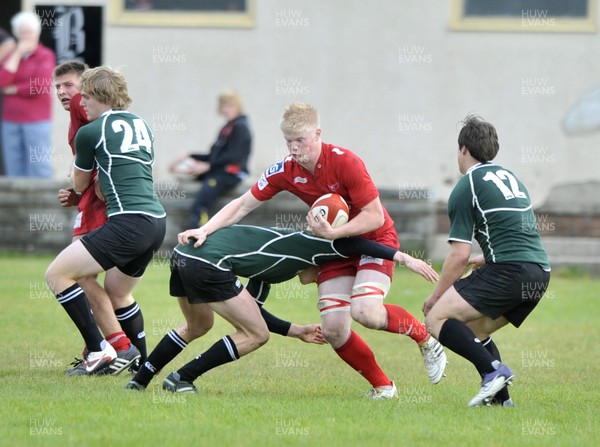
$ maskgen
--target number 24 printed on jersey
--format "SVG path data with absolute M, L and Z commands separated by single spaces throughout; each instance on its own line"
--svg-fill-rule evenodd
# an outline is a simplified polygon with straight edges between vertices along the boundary
M 127 153 L 140 150 L 141 146 L 150 154 L 152 150 L 152 141 L 145 123 L 142 119 L 137 118 L 133 120 L 134 130 L 131 126 L 127 121 L 118 119 L 112 122 L 112 130 L 116 133 L 124 132 L 120 149 L 122 153 Z M 134 143 L 134 132 L 135 130 L 135 139 L 136 143 Z

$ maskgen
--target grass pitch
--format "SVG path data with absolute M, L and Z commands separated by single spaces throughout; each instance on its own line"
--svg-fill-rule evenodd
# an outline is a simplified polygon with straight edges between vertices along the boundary
M 448 351 L 447 375 L 438 386 L 429 384 L 416 344 L 406 337 L 368 330 L 355 324 L 354 328 L 370 344 L 384 370 L 398 384 L 399 400 L 373 402 L 363 397 L 370 385 L 340 360 L 328 346 L 309 345 L 273 334 L 268 344 L 251 355 L 209 372 L 196 381 L 200 394 L 179 396 L 161 391 L 162 378 L 203 351 L 232 329 L 218 317 L 211 333 L 193 343 L 157 377 L 145 393 L 124 391 L 129 376 L 67 378 L 63 373 L 74 355 L 80 355 L 83 344 L 77 331 L 45 285 L 42 277 L 51 257 L 0 256 L 3 343 L 0 367 L 2 390 L 0 446 L 71 445 L 169 445 L 268 446 L 291 445 L 364 446 L 438 445 L 443 446 L 590 446 L 599 444 L 600 432 L 597 413 L 600 405 L 599 312 L 600 279 L 555 273 L 545 298 L 519 331 L 509 326 L 493 336 L 506 362 L 517 375 L 510 393 L 519 408 L 466 408 L 467 403 L 479 389 L 479 378 L 474 368 L 463 359 Z M 182 321 L 176 301 L 168 296 L 168 260 L 156 258 L 134 293 L 144 313 L 150 351 L 165 333 Z M 318 322 L 315 287 L 293 281 L 273 287 L 266 307 L 277 315 L 300 324 Z M 387 302 L 399 303 L 416 315 L 432 286 L 405 269 L 399 267 Z

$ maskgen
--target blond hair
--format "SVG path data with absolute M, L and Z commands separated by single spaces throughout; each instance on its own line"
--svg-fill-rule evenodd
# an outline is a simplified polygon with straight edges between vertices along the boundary
M 113 110 L 127 110 L 132 102 L 132 98 L 128 94 L 127 82 L 122 74 L 107 66 L 102 66 L 95 68 L 86 70 L 82 75 L 80 83 L 80 91 L 85 91 L 87 94 L 103 104 L 109 105 Z
M 229 90 L 221 93 L 218 97 L 218 104 L 219 110 L 224 103 L 233 103 L 236 107 L 239 115 L 243 115 L 243 105 L 242 100 L 239 94 L 233 90 Z
M 289 105 L 284 111 L 280 125 L 280 129 L 285 133 L 293 133 L 310 132 L 320 128 L 320 121 L 319 114 L 316 108 L 308 103 L 297 102 Z

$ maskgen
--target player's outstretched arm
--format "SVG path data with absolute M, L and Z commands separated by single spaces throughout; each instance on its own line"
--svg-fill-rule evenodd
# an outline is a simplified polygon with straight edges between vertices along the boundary
M 277 317 L 269 312 L 261 306 L 259 306 L 261 314 L 267 325 L 270 332 L 289 337 L 297 338 L 307 343 L 325 344 L 326 342 L 321 332 L 321 326 L 318 324 L 313 324 L 304 326 L 300 326 Z
M 323 344 L 327 343 L 321 332 L 321 328 L 320 324 L 312 324 L 304 326 L 299 326 L 293 323 L 292 323 L 289 330 L 287 336 L 297 338 L 307 343 Z
M 355 238 L 351 237 L 334 240 L 333 244 L 336 250 L 341 254 L 346 256 L 352 254 L 363 254 L 377 258 L 392 260 L 405 265 L 412 271 L 422 276 L 427 280 L 433 282 L 437 281 L 439 277 L 436 271 L 428 264 L 422 260 L 414 258 L 407 254 L 396 250 L 388 246 L 362 238 Z
M 425 316 L 444 293 L 447 290 L 461 277 L 469 261 L 471 250 L 471 244 L 460 242 L 452 241 L 450 251 L 444 262 L 440 278 L 433 292 L 425 301 L 422 307 L 422 310 Z
M 193 247 L 199 247 L 205 240 L 208 235 L 221 228 L 235 224 L 250 212 L 259 206 L 262 202 L 255 198 L 249 190 L 241 196 L 233 200 L 226 205 L 209 220 L 206 224 L 199 228 L 188 230 L 178 234 L 178 242 L 184 245 L 188 244 L 190 238 L 197 239 Z
M 428 281 L 433 282 L 438 281 L 439 277 L 438 273 L 428 264 L 424 261 L 420 259 L 413 258 L 413 257 L 403 252 L 397 251 L 394 256 L 394 260 L 400 264 L 403 264 L 412 271 L 420 275 Z

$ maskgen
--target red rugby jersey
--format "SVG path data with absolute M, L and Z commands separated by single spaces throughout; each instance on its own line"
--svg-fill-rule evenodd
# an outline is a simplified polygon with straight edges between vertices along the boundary
M 71 98 L 70 103 L 70 120 L 68 134 L 68 142 L 72 150 L 73 155 L 75 155 L 75 137 L 79 128 L 89 123 L 87 115 L 84 109 L 80 104 L 81 100 L 81 94 L 77 93 Z
M 81 213 L 79 224 L 73 231 L 73 236 L 80 236 L 89 233 L 102 225 L 107 221 L 106 210 L 106 204 L 96 196 L 94 188 L 94 181 L 98 173 L 94 168 L 91 185 L 83 192 L 81 199 L 78 205 L 78 209 Z M 81 105 L 81 94 L 78 93 L 70 99 L 70 120 L 68 134 L 68 142 L 74 156 L 76 151 L 75 144 L 75 138 L 79 129 L 89 123 L 85 110 Z
M 251 191 L 254 197 L 261 201 L 269 200 L 279 192 L 285 190 L 295 195 L 306 203 L 309 207 L 321 196 L 328 193 L 336 193 L 342 196 L 348 204 L 350 209 L 350 219 L 356 216 L 362 208 L 379 196 L 378 191 L 371 178 L 362 160 L 350 150 L 322 142 L 321 153 L 316 165 L 314 175 L 301 166 L 290 157 L 273 165 L 262 174 L 258 182 L 252 186 Z M 360 236 L 373 240 L 390 243 L 397 239 L 393 221 L 382 204 L 385 219 L 383 225 L 378 229 Z

